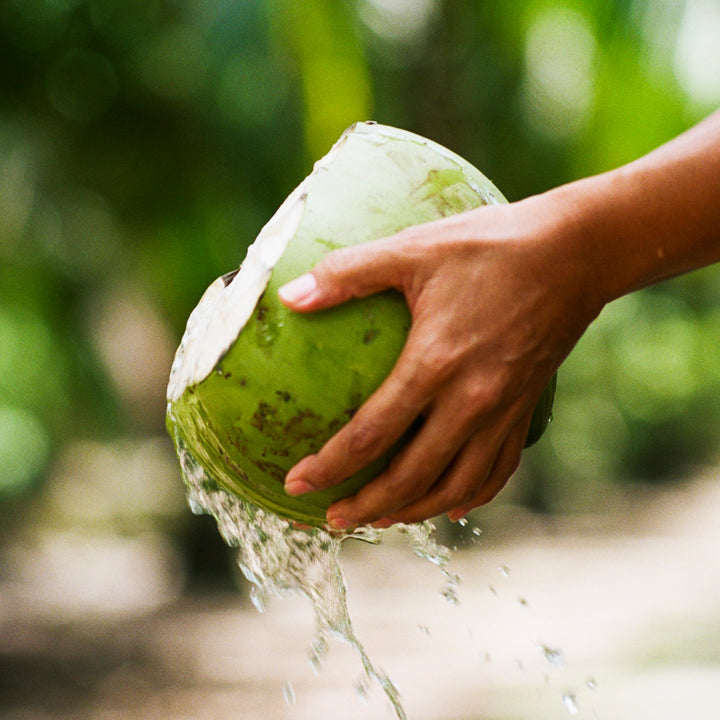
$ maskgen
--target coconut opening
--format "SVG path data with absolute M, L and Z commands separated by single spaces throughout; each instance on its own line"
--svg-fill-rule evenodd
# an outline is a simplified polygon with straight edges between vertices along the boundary
M 196 385 L 208 376 L 233 343 L 251 316 L 268 283 L 273 270 L 285 251 L 290 240 L 296 233 L 304 213 L 306 201 L 306 179 L 288 197 L 258 235 L 238 270 L 220 277 L 207 288 L 200 301 L 189 317 L 186 329 L 173 362 L 167 392 L 167 400 L 177 401 L 188 386 Z

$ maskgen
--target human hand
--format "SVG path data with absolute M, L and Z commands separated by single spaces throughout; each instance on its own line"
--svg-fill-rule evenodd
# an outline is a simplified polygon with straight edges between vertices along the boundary
M 489 502 L 503 487 L 517 467 L 536 403 L 555 371 L 602 305 L 598 295 L 587 290 L 592 285 L 592 272 L 560 221 L 561 209 L 541 195 L 519 203 L 484 207 L 445 219 L 407 229 L 392 237 L 332 252 L 309 273 L 280 289 L 281 300 L 297 312 L 312 312 L 392 287 L 404 293 L 413 320 L 402 354 L 386 380 L 349 422 L 315 454 L 302 459 L 286 476 L 285 491 L 295 495 L 336 485 L 388 450 L 420 418 L 420 429 L 394 458 L 387 470 L 351 497 L 335 502 L 326 513 L 329 526 L 338 530 L 369 522 L 382 527 L 397 522 L 416 522 L 445 512 L 455 521 L 475 507 Z

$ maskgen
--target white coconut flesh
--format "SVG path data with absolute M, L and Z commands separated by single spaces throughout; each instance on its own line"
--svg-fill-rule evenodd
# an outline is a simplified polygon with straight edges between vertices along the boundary
M 209 375 L 240 333 L 252 314 L 267 285 L 274 268 L 284 252 L 291 237 L 295 234 L 303 215 L 306 197 L 304 191 L 307 179 L 284 202 L 248 249 L 246 257 L 231 281 L 227 284 L 222 277 L 213 282 L 207 289 L 188 319 L 187 325 L 172 367 L 167 392 L 168 401 L 177 401 L 188 386 L 197 384 Z
M 210 286 L 191 315 L 172 368 L 168 389 L 168 425 L 177 445 L 189 451 L 219 485 L 281 515 L 317 525 L 323 522 L 325 510 L 332 501 L 355 491 L 385 467 L 391 454 L 332 490 L 291 499 L 282 489 L 283 474 L 303 456 L 318 449 L 377 387 L 392 368 L 409 329 L 409 313 L 402 297 L 391 291 L 308 316 L 290 312 L 278 301 L 277 290 L 283 283 L 309 270 L 330 250 L 383 237 L 407 227 L 482 205 L 506 202 L 502 195 L 485 176 L 456 154 L 425 138 L 397 129 L 371 123 L 359 123 L 349 128 L 326 156 L 315 164 L 312 172 L 284 202 L 250 247 L 236 275 L 228 283 L 221 277 Z

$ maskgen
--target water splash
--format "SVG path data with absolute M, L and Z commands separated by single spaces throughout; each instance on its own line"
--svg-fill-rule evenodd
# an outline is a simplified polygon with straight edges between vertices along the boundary
M 315 612 L 316 634 L 308 650 L 308 660 L 316 674 L 321 672 L 327 658 L 330 638 L 336 638 L 350 645 L 360 660 L 366 676 L 354 682 L 354 690 L 359 699 L 367 701 L 371 683 L 376 683 L 385 694 L 398 720 L 407 720 L 398 689 L 386 674 L 375 666 L 354 632 L 348 612 L 345 582 L 339 558 L 342 543 L 351 538 L 374 544 L 382 542 L 384 531 L 365 527 L 348 534 L 336 534 L 313 528 L 302 528 L 220 489 L 177 438 L 177 451 L 186 487 L 189 506 L 195 514 L 211 514 L 216 520 L 220 534 L 228 545 L 237 549 L 237 562 L 244 576 L 251 582 L 250 597 L 257 610 L 263 613 L 270 598 L 300 593 L 310 600 Z M 394 526 L 405 537 L 412 552 L 441 569 L 445 581 L 439 592 L 452 604 L 459 604 L 458 589 L 462 579 L 448 568 L 453 551 L 435 541 L 433 523 Z M 547 663 L 559 668 L 566 665 L 565 654 L 560 648 L 539 644 Z M 576 691 L 566 690 L 560 696 L 568 714 L 575 715 L 579 712 Z M 289 682 L 283 686 L 283 695 L 288 706 L 295 704 L 295 690 Z M 503 581 L 510 579 L 511 571 L 507 565 L 501 564 L 496 568 Z M 586 680 L 587 689 L 594 690 L 598 683 L 591 677 Z M 525 609 L 529 602 L 521 595 L 515 601 Z M 430 636 L 428 626 L 418 625 L 420 632 Z M 525 673 L 523 661 L 516 659 L 518 671 Z M 492 583 L 488 588 L 493 597 L 499 595 Z M 482 532 L 474 527 L 471 532 L 476 540 Z M 484 662 L 491 662 L 490 653 L 485 652 Z
M 399 525 L 398 530 L 408 536 L 411 550 L 418 556 L 429 561 L 440 568 L 446 581 L 439 591 L 448 602 L 456 606 L 459 602 L 458 587 L 461 582 L 460 576 L 450 571 L 448 565 L 452 554 L 450 549 L 436 542 L 433 536 L 435 527 L 431 522 L 427 521 L 423 523 L 412 525 Z
M 225 542 L 238 550 L 237 561 L 243 575 L 253 584 L 250 593 L 253 604 L 260 611 L 264 610 L 269 596 L 281 597 L 293 594 L 303 595 L 310 600 L 315 611 L 316 636 L 309 649 L 309 660 L 315 672 L 320 672 L 327 655 L 329 637 L 336 637 L 350 645 L 357 653 L 367 677 L 378 684 L 385 694 L 399 720 L 407 720 L 398 689 L 384 672 L 375 667 L 353 630 L 346 601 L 346 588 L 339 557 L 342 542 L 351 537 L 375 544 L 381 542 L 382 530 L 364 528 L 350 534 L 338 535 L 314 528 L 303 528 L 227 493 L 218 487 L 180 442 L 177 449 L 186 486 L 189 505 L 194 513 L 212 515 Z M 407 535 L 412 551 L 440 567 L 445 577 L 445 584 L 441 592 L 452 602 L 457 602 L 457 587 L 461 579 L 447 569 L 451 552 L 432 538 L 435 526 L 427 522 L 423 524 L 399 527 L 400 531 Z M 294 698 L 294 691 L 286 685 L 285 696 Z

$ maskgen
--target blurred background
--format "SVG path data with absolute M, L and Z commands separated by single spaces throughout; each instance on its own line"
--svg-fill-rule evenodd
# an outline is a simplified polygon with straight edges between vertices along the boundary
M 7 718 L 206 717 L 200 710 L 166 702 L 169 690 L 201 685 L 187 658 L 197 654 L 190 642 L 168 655 L 174 631 L 231 609 L 247 612 L 246 591 L 211 520 L 190 514 L 164 420 L 164 394 L 170 363 L 188 315 L 211 280 L 237 266 L 261 226 L 350 123 L 369 118 L 430 137 L 469 159 L 512 201 L 634 159 L 697 122 L 720 104 L 720 4 L 715 0 L 515 0 L 511 2 L 428 0 L 4 0 L 0 5 L 0 714 Z M 720 431 L 720 274 L 712 267 L 618 301 L 592 327 L 561 370 L 554 420 L 545 439 L 527 454 L 514 482 L 492 506 L 472 516 L 487 552 L 517 553 L 521 543 L 565 532 L 610 533 L 615 541 L 637 527 L 639 507 L 649 528 L 665 527 L 667 516 L 649 513 L 695 497 L 693 508 L 714 507 L 698 489 L 713 494 Z M 272 676 L 266 709 L 226 711 L 221 698 L 207 717 L 304 717 L 302 710 L 284 702 Z M 481 552 L 469 531 L 440 524 L 441 537 L 467 555 Z M 482 717 L 546 717 L 497 705 Z M 164 633 L 163 657 L 140 640 L 153 630 Z M 704 659 L 720 666 L 720 651 L 704 647 Z M 332 698 L 312 714 L 332 713 Z M 705 578 L 718 553 L 697 571 Z M 470 718 L 469 702 L 456 718 Z

